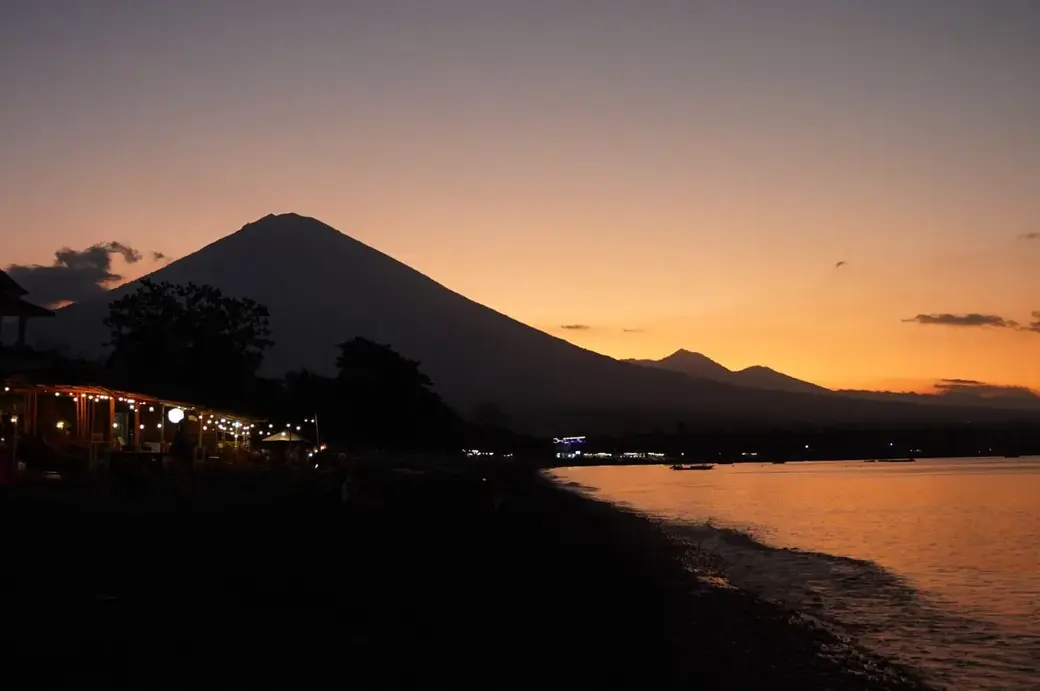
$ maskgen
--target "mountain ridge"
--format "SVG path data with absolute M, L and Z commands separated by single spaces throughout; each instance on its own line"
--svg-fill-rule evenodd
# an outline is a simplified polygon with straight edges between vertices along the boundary
M 700 353 L 681 348 L 671 354 L 658 360 L 646 359 L 628 359 L 624 361 L 643 366 L 669 370 L 682 373 L 692 377 L 728 383 L 748 388 L 802 393 L 823 394 L 832 392 L 824 387 L 795 378 L 765 366 L 755 365 L 739 370 L 732 370 Z
M 870 420 L 936 419 L 936 413 L 924 407 L 749 387 L 685 375 L 668 369 L 618 361 L 529 326 L 450 289 L 401 262 L 313 218 L 295 214 L 267 215 L 196 251 L 100 297 L 63 308 L 36 333 L 53 343 L 66 341 L 72 354 L 102 356 L 107 335 L 102 324 L 109 302 L 136 289 L 142 279 L 212 285 L 230 296 L 248 297 L 268 307 L 275 344 L 266 357 L 262 374 L 277 376 L 300 368 L 331 374 L 335 360 L 335 344 L 358 335 L 391 346 L 407 358 L 417 360 L 444 398 L 464 414 L 487 402 L 497 405 L 519 429 L 551 434 L 590 433 L 598 429 L 654 429 L 664 421 L 682 420 L 691 429 L 697 426 L 815 424 Z

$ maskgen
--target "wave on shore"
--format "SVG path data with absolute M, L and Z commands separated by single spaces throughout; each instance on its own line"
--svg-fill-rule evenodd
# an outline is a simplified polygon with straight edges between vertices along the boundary
M 686 549 L 688 568 L 704 582 L 743 589 L 797 612 L 846 641 L 921 672 L 933 685 L 961 689 L 1036 689 L 1040 681 L 1040 640 L 1002 630 L 997 624 L 964 616 L 916 589 L 903 578 L 872 562 L 828 554 L 768 546 L 746 532 L 704 524 L 664 521 L 661 526 Z

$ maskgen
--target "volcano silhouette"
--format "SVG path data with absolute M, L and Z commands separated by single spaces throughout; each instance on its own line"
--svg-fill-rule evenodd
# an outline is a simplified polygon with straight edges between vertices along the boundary
M 302 368 L 333 374 L 337 343 L 358 336 L 389 345 L 408 358 L 418 360 L 443 397 L 465 415 L 478 406 L 494 403 L 518 428 L 555 433 L 577 433 L 645 429 L 681 421 L 689 427 L 720 422 L 754 424 L 876 419 L 900 420 L 928 413 L 929 408 L 779 391 L 757 390 L 620 361 L 579 347 L 517 321 L 454 292 L 409 267 L 315 219 L 293 214 L 269 215 L 147 276 L 157 282 L 211 284 L 230 296 L 251 298 L 269 307 L 275 345 L 265 359 L 263 374 L 276 375 Z M 102 324 L 110 301 L 137 288 L 133 281 L 97 299 L 68 306 L 38 332 L 47 343 L 90 358 L 103 355 L 108 335 Z

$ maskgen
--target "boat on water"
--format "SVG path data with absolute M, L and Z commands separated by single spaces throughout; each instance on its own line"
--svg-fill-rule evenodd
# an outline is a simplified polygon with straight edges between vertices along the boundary
M 879 459 L 875 462 L 882 463 L 912 463 L 917 461 L 913 458 L 907 458 L 905 459 Z
M 775 464 L 777 465 L 782 464 L 786 464 L 786 461 L 782 460 L 775 460 L 770 462 L 772 463 L 770 464 Z
M 690 464 L 686 465 L 680 464 L 671 465 L 671 470 L 679 471 L 694 470 L 712 470 L 715 466 L 711 464 Z

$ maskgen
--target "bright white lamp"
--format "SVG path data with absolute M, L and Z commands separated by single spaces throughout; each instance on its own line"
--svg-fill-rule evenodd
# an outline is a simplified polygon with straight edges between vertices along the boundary
M 167 415 L 168 421 L 174 424 L 178 424 L 184 419 L 185 415 L 184 411 L 179 408 L 173 408 L 168 411 Z

